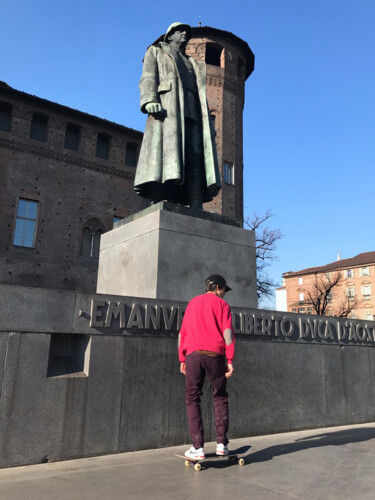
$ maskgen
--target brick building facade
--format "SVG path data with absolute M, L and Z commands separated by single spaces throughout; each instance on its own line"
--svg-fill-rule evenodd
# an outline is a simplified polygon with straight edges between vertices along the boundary
M 347 316 L 359 319 L 375 320 L 375 252 L 367 252 L 348 259 L 338 260 L 324 266 L 305 269 L 297 272 L 288 272 L 283 274 L 283 287 L 276 290 L 277 304 L 286 304 L 287 311 L 305 314 L 316 314 L 311 299 L 316 293 L 317 284 L 324 287 L 330 282 L 339 281 L 327 294 L 327 307 L 325 315 L 340 316 Z
M 0 282 L 14 284 L 95 292 L 100 234 L 111 229 L 116 218 L 123 218 L 148 206 L 148 202 L 134 194 L 133 185 L 136 164 L 143 133 L 126 127 L 22 92 L 0 83 L 0 199 L 1 207 Z M 253 69 L 254 57 L 247 44 L 233 34 L 212 28 L 193 28 L 188 50 L 190 56 L 207 61 L 207 95 L 212 118 L 215 122 L 216 138 L 220 168 L 224 179 L 222 192 L 214 201 L 206 205 L 204 209 L 229 216 L 242 218 L 243 190 L 243 147 L 242 114 L 244 102 L 244 84 Z

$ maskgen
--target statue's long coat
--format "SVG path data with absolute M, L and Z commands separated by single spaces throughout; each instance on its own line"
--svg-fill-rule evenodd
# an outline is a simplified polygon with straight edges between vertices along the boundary
M 137 167 L 134 185 L 135 190 L 142 196 L 155 200 L 162 199 L 183 204 L 188 204 L 184 187 L 185 143 L 184 96 L 182 84 L 168 44 L 161 41 L 158 46 L 152 46 L 147 50 L 144 60 L 142 77 L 140 81 L 141 103 L 141 110 L 146 113 L 145 108 L 146 104 L 153 102 L 160 102 L 166 111 L 166 118 L 160 119 L 148 116 Z M 204 165 L 207 184 L 203 201 L 210 201 L 218 192 L 221 186 L 214 136 L 211 127 L 211 121 L 206 96 L 206 64 L 189 58 L 195 71 L 202 115 Z

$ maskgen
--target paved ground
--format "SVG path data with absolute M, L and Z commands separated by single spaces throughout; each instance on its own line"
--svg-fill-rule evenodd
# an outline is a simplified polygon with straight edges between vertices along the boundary
M 332 500 L 375 500 L 375 423 L 361 425 L 329 428 L 240 439 L 231 441 L 231 448 L 247 445 L 252 445 L 245 466 L 229 465 L 223 461 L 214 461 L 199 472 L 184 466 L 184 461 L 175 457 L 173 453 L 183 453 L 186 447 L 175 447 L 85 459 L 0 470 L 0 500 L 58 500 L 189 499 L 229 499 L 276 500 L 285 499 Z M 206 452 L 214 451 L 214 444 L 206 444 Z

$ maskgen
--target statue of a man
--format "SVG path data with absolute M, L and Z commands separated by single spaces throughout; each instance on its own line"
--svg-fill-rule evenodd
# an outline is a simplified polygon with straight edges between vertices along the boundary
M 145 55 L 142 76 L 140 81 L 141 103 L 141 110 L 149 115 L 147 120 L 136 173 L 134 187 L 137 193 L 155 203 L 164 200 L 202 210 L 202 202 L 211 201 L 220 189 L 221 183 L 213 131 L 206 96 L 206 64 L 185 55 L 185 49 L 191 35 L 190 25 L 176 22 L 169 27 L 164 37 L 164 41 L 155 46 L 150 46 Z

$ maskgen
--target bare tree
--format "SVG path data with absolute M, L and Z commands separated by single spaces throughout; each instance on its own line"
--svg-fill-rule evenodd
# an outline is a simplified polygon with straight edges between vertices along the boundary
M 259 216 L 254 213 L 251 219 L 250 216 L 244 220 L 245 225 L 250 229 L 255 231 L 256 251 L 257 288 L 258 299 L 265 296 L 272 296 L 274 289 L 277 285 L 270 277 L 267 272 L 267 268 L 270 266 L 271 262 L 277 260 L 275 253 L 277 241 L 281 239 L 283 236 L 279 229 L 272 229 L 264 224 L 274 215 L 268 210 L 265 215 Z
M 332 299 L 333 293 L 333 289 L 339 285 L 343 278 L 342 274 L 338 272 L 334 273 L 316 273 L 314 277 L 314 282 L 310 289 L 307 292 L 308 299 L 305 304 L 311 305 L 317 315 L 325 315 L 327 309 Z
M 336 299 L 334 309 L 329 312 L 327 310 L 331 303 L 333 298 L 334 289 L 341 288 L 341 284 L 344 278 L 341 272 L 338 271 L 334 273 L 315 273 L 314 282 L 310 290 L 307 291 L 308 300 L 304 303 L 311 305 L 317 315 L 324 315 L 326 314 L 339 317 L 348 317 L 352 310 L 356 308 L 358 305 L 356 297 L 351 296 L 344 291 L 344 295 L 341 300 Z
M 346 318 L 350 315 L 352 311 L 358 308 L 359 304 L 357 298 L 358 297 L 348 295 L 347 293 L 338 305 L 337 309 L 334 312 L 334 316 L 336 316 Z

